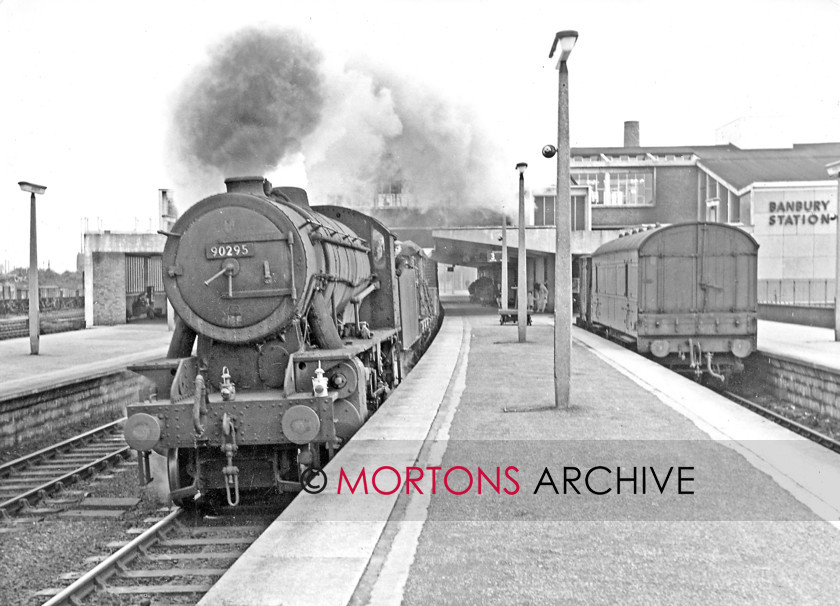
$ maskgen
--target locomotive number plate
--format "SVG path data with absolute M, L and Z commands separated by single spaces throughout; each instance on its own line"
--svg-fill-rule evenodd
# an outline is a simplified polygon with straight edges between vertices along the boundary
M 254 256 L 254 242 L 248 242 L 246 243 L 231 243 L 212 245 L 206 246 L 206 259 L 212 259 L 243 257 L 250 257 Z

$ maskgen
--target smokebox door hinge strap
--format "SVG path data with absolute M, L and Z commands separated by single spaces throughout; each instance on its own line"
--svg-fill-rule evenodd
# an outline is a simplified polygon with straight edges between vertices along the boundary
M 293 302 L 297 302 L 297 294 L 295 282 L 295 270 L 294 247 L 294 233 L 290 231 L 288 234 L 288 238 L 289 256 L 291 268 L 290 272 L 291 280 L 290 286 L 291 294 L 291 298 Z

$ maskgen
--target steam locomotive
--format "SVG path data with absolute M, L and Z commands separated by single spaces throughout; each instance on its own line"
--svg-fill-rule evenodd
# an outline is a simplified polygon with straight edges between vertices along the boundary
M 397 241 L 394 234 L 379 221 L 353 209 L 333 206 L 310 207 L 305 190 L 288 187 L 273 188 L 263 177 L 226 179 L 227 192 L 208 197 L 189 208 L 171 229 L 163 253 L 164 289 L 178 317 L 167 358 L 135 369 L 155 382 L 158 398 L 129 406 L 124 432 L 127 443 L 140 453 L 141 482 L 150 481 L 150 450 L 166 456 L 171 500 L 187 506 L 206 494 L 225 495 L 229 505 L 237 505 L 248 491 L 320 491 L 324 486 L 323 465 L 364 423 L 402 379 L 430 341 L 440 323 L 436 265 L 414 245 Z
M 576 322 L 583 327 L 623 343 L 677 371 L 703 381 L 713 378 L 721 382 L 743 370 L 743 360 L 757 349 L 757 243 L 750 235 L 737 227 L 716 223 L 685 223 L 636 230 L 602 245 L 590 256 L 580 257 L 578 261 L 580 314 Z

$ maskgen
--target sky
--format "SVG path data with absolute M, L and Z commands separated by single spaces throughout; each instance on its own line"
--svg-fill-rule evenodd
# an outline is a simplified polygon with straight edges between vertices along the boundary
M 427 204 L 448 196 L 461 204 L 514 209 L 517 193 L 516 163 L 527 161 L 526 186 L 533 191 L 553 184 L 557 165 L 539 155 L 542 146 L 557 141 L 557 73 L 548 55 L 556 30 L 577 29 L 580 38 L 570 58 L 570 135 L 572 146 L 621 146 L 624 120 L 639 120 L 642 145 L 704 145 L 722 143 L 725 132 L 743 147 L 787 146 L 794 142 L 840 141 L 840 79 L 833 73 L 840 0 L 742 0 L 690 2 L 649 0 L 568 0 L 507 2 L 467 0 L 162 2 L 0 0 L 0 201 L 4 226 L 0 255 L 1 266 L 28 266 L 29 197 L 16 183 L 28 181 L 48 186 L 37 202 L 39 265 L 61 271 L 75 268 L 84 229 L 156 231 L 158 189 L 170 188 L 181 211 L 202 197 L 223 190 L 225 173 L 258 170 L 276 184 L 306 186 L 318 203 L 340 191 L 361 195 L 396 156 L 404 177 L 417 183 Z M 206 164 L 207 148 L 229 149 L 217 114 L 195 119 L 196 106 L 214 101 L 219 89 L 213 66 L 226 65 L 234 81 L 264 81 L 265 66 L 250 49 L 288 50 L 289 38 L 302 45 L 320 84 L 316 95 L 272 121 L 274 129 L 239 132 L 234 151 L 284 140 L 277 165 Z M 196 133 L 199 129 L 190 151 L 185 151 L 184 132 Z M 249 66 L 228 60 L 235 49 Z M 242 97 L 232 96 L 233 104 L 242 110 Z

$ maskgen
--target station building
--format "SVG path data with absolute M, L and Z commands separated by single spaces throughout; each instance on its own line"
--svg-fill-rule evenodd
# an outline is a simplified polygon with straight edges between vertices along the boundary
M 829 176 L 826 166 L 840 161 L 840 143 L 795 144 L 789 147 L 769 149 L 741 149 L 735 145 L 646 147 L 639 144 L 638 122 L 627 122 L 623 147 L 572 148 L 571 160 L 572 194 L 571 223 L 571 249 L 574 257 L 593 253 L 600 245 L 635 227 L 695 221 L 726 222 L 752 233 L 760 245 L 758 258 L 759 302 L 806 305 L 832 305 L 835 290 L 837 181 Z M 168 308 L 163 290 L 160 258 L 165 240 L 164 235 L 92 232 L 85 235 L 85 273 L 86 325 L 117 325 L 137 318 L 137 301 L 144 297 L 155 316 L 167 315 Z M 501 284 L 503 240 L 508 251 L 509 300 L 513 300 L 517 281 L 518 229 L 509 223 L 503 232 L 502 225 L 488 226 L 488 215 L 477 210 L 473 213 L 481 227 L 420 228 L 415 216 L 403 229 L 381 216 L 401 237 L 435 249 L 432 257 L 447 268 L 471 268 L 470 276 L 486 276 Z M 536 283 L 546 283 L 549 291 L 548 310 L 553 310 L 555 231 L 554 210 L 555 192 L 551 189 L 529 191 L 526 198 L 527 289 L 536 291 Z M 169 190 L 160 190 L 161 230 L 176 219 Z M 402 193 L 386 195 L 380 206 L 388 211 L 412 206 Z M 449 224 L 469 224 L 470 218 L 460 217 Z
M 825 166 L 840 160 L 840 143 L 795 144 L 783 149 L 742 149 L 734 145 L 647 147 L 639 146 L 638 123 L 625 123 L 625 144 L 621 147 L 592 147 L 571 149 L 572 207 L 571 243 L 573 256 L 592 253 L 597 247 L 634 227 L 695 221 L 723 222 L 738 226 L 753 235 L 759 243 L 758 273 L 760 302 L 826 306 L 834 301 L 836 249 L 837 180 L 830 178 Z M 434 230 L 435 256 L 442 263 L 470 264 L 499 284 L 501 272 L 500 226 L 496 229 L 469 228 Z M 555 235 L 553 213 L 554 191 L 533 191 L 526 202 L 527 289 L 532 290 L 537 282 L 552 280 Z M 507 230 L 509 285 L 516 285 L 517 263 L 517 228 Z
M 162 252 L 167 238 L 161 233 L 122 232 L 107 230 L 85 232 L 82 266 L 85 296 L 85 323 L 87 327 L 125 324 L 133 321 L 164 320 L 174 321 L 164 292 L 162 276 Z M 159 227 L 162 232 L 169 231 L 177 218 L 171 190 L 161 189 L 158 193 L 159 215 Z

